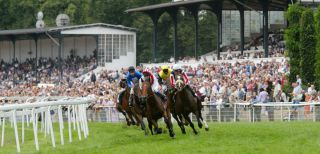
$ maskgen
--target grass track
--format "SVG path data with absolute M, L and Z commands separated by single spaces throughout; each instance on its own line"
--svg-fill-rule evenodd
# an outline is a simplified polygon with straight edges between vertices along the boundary
M 79 141 L 76 132 L 73 132 L 73 143 L 68 143 L 67 127 L 65 127 L 65 146 L 60 145 L 60 137 L 58 131 L 58 125 L 54 125 L 56 143 L 57 147 L 52 149 L 50 137 L 44 138 L 43 133 L 39 133 L 40 153 L 46 154 L 55 153 L 69 154 L 107 153 L 134 153 L 138 154 L 145 153 L 157 153 L 161 154 L 176 153 L 250 153 L 265 153 L 270 154 L 277 153 L 281 154 L 288 153 L 295 153 L 299 154 L 304 153 L 309 154 L 311 153 L 320 154 L 320 123 L 306 122 L 293 122 L 289 123 L 283 122 L 265 122 L 263 123 L 224 123 L 220 124 L 216 123 L 210 123 L 210 130 L 208 133 L 201 129 L 199 135 L 194 135 L 189 127 L 187 130 L 187 135 L 182 135 L 180 129 L 175 125 L 174 129 L 176 134 L 176 139 L 171 139 L 168 134 L 149 136 L 144 136 L 142 131 L 136 127 L 127 127 L 123 124 L 97 123 L 89 123 L 90 137 L 85 140 Z M 0 154 L 16 153 L 15 141 L 12 128 L 7 127 L 5 135 L 5 143 L 4 147 L 0 148 Z M 21 149 L 22 153 L 36 153 L 34 145 L 32 128 L 28 128 L 26 132 L 26 139 L 25 143 L 21 145 Z M 21 131 L 19 131 L 19 137 L 21 137 Z

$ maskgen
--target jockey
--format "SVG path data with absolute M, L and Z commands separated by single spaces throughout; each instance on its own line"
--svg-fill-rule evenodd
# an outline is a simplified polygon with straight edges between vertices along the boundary
M 165 81 L 169 78 L 171 73 L 172 73 L 172 70 L 167 66 L 165 65 L 161 67 L 161 71 L 159 72 L 157 78 L 158 76 L 158 82 L 161 84 L 163 84 L 163 81 Z
M 189 80 L 187 76 L 182 70 L 182 69 L 179 65 L 175 64 L 173 67 L 173 71 L 170 75 L 170 80 L 171 86 L 175 88 L 175 82 L 176 84 L 175 77 L 177 75 L 182 75 L 184 84 L 186 85 L 186 89 L 187 87 L 191 92 L 194 97 L 198 97 L 197 96 L 194 91 L 193 91 L 189 85 Z
M 133 79 L 137 79 L 138 82 L 142 77 L 142 75 L 138 70 L 137 72 L 133 66 L 130 66 L 128 70 L 128 72 L 126 76 L 127 84 L 127 86 L 131 89 L 130 92 L 129 105 L 131 108 L 133 104 L 132 104 L 133 102 L 132 101 L 134 93 L 133 86 L 133 82 L 132 84 Z
M 146 69 L 142 72 L 144 77 L 142 78 L 149 77 L 150 77 L 150 82 L 152 90 L 152 91 L 164 101 L 166 101 L 166 97 L 165 95 L 161 93 L 159 89 L 160 89 L 158 81 L 154 75 L 150 70 Z

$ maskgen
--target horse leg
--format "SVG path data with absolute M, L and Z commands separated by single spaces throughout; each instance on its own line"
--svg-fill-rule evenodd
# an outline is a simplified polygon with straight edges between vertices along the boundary
M 128 126 L 132 125 L 131 124 L 127 114 L 125 113 L 127 112 L 122 111 L 121 112 L 124 116 L 126 120 Z
M 149 130 L 150 130 L 152 135 L 154 135 L 153 132 L 152 127 L 152 123 L 150 119 L 148 118 L 147 122 L 148 120 L 148 124 Z
M 202 128 L 203 126 L 202 122 L 200 118 L 199 112 L 198 112 L 193 113 L 195 114 L 198 124 L 199 128 Z
M 178 114 L 173 113 L 172 115 L 177 122 L 180 128 L 181 128 L 182 134 L 186 134 L 186 132 L 184 126 L 180 120 L 179 119 L 177 115 Z
M 169 131 L 169 133 L 170 137 L 174 138 L 175 136 L 175 134 L 173 130 L 173 126 L 171 120 L 171 118 L 169 116 L 165 115 L 164 118 L 164 120 L 166 124 Z
M 185 119 L 190 125 L 190 126 L 193 130 L 196 135 L 198 134 L 198 133 L 194 127 L 194 125 L 188 115 L 189 114 L 183 114 L 183 115 Z
M 133 116 L 132 113 L 128 113 L 128 116 L 130 120 L 132 125 L 136 125 L 136 123 L 134 119 L 133 120 Z
M 151 121 L 154 127 L 154 130 L 156 134 L 161 134 L 162 132 L 163 131 L 159 129 L 158 125 L 157 120 L 153 119 Z
M 148 132 L 145 125 L 143 121 L 143 119 L 142 115 L 139 115 L 137 116 L 141 125 L 141 129 L 145 131 L 145 136 L 149 135 L 148 134 Z
M 201 109 L 199 112 L 199 114 L 200 120 L 204 123 L 205 127 L 205 130 L 208 131 L 209 131 L 209 127 L 205 119 L 204 121 L 201 113 Z

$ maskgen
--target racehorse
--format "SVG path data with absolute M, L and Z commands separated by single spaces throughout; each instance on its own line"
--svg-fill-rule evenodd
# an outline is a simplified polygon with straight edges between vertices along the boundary
M 145 135 L 148 135 L 148 133 L 145 125 L 143 121 L 143 117 L 146 117 L 145 110 L 145 109 L 144 105 L 140 102 L 139 97 L 141 95 L 141 91 L 140 86 L 138 82 L 139 81 L 134 80 L 133 82 L 134 86 L 134 95 L 132 99 L 133 103 L 133 107 L 131 107 L 131 110 L 134 116 L 137 121 L 141 126 L 141 129 L 145 131 Z
M 163 117 L 169 131 L 169 133 L 170 137 L 174 138 L 175 136 L 173 129 L 173 126 L 171 121 L 170 110 L 168 107 L 166 102 L 162 102 L 164 101 L 152 91 L 152 88 L 150 82 L 150 78 L 145 78 L 145 79 L 141 84 L 141 89 L 142 93 L 139 97 L 141 103 L 142 102 L 146 107 L 146 118 L 147 116 L 149 130 L 150 130 L 152 135 L 154 135 L 152 128 L 153 125 L 156 132 L 157 134 L 159 131 L 158 125 L 157 121 L 161 118 Z
M 139 123 L 135 122 L 135 120 L 133 118 L 133 114 L 129 106 L 129 103 L 130 89 L 127 85 L 127 83 L 126 79 L 122 79 L 120 82 L 120 87 L 125 89 L 126 90 L 119 94 L 117 102 L 118 100 L 119 102 L 116 106 L 117 110 L 123 114 L 126 120 L 128 126 L 133 125 L 139 125 Z
M 190 113 L 193 113 L 196 117 L 198 124 L 199 128 L 202 128 L 203 124 L 201 123 L 204 122 L 205 126 L 205 130 L 208 132 L 209 128 L 207 124 L 203 119 L 201 113 L 202 105 L 200 100 L 196 97 L 192 95 L 191 88 L 187 85 L 185 85 L 183 81 L 183 77 L 181 75 L 177 75 L 175 76 L 176 80 L 175 86 L 176 90 L 170 90 L 172 91 L 170 95 L 171 99 L 171 111 L 173 116 L 176 120 L 181 129 L 183 134 L 185 134 L 185 130 L 184 126 L 182 122 L 182 116 L 189 123 L 195 134 L 198 134 L 189 116 Z

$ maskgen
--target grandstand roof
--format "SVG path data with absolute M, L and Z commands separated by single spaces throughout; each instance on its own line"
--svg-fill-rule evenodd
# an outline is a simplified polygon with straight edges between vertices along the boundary
M 152 11 L 166 11 L 172 9 L 177 9 L 186 7 L 190 7 L 193 5 L 198 4 L 201 11 L 202 10 L 209 10 L 213 9 L 209 6 L 216 5 L 214 4 L 220 1 L 218 0 L 187 0 L 189 1 L 170 2 L 152 5 L 135 8 L 127 10 L 126 12 L 147 12 L 145 13 Z M 282 11 L 286 9 L 291 1 L 289 0 L 270 0 L 269 3 L 269 10 L 272 11 Z M 260 0 L 247 0 L 242 2 L 248 7 L 245 7 L 245 10 L 250 10 L 252 9 L 260 11 L 262 10 L 262 5 L 260 4 Z M 222 9 L 225 10 L 238 10 L 236 5 L 234 4 L 241 2 L 242 4 L 241 0 L 220 0 L 222 3 Z
M 135 33 L 136 29 L 134 28 L 127 27 L 120 25 L 114 25 L 102 23 L 95 23 L 93 24 L 78 25 L 70 26 L 58 27 L 34 28 L 21 29 L 9 30 L 0 30 L 0 41 L 11 40 L 14 38 L 14 39 L 19 40 L 30 39 L 34 37 L 35 36 L 42 37 L 46 37 L 46 33 L 48 33 L 51 35 L 55 36 L 61 34 L 62 31 L 79 29 L 95 27 L 102 27 L 120 30 L 127 31 L 134 31 Z

